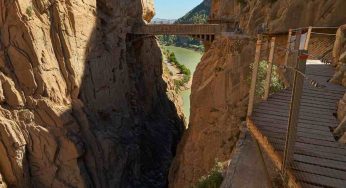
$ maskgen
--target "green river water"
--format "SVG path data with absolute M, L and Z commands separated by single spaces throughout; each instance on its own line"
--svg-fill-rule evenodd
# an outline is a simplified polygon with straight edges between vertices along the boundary
M 175 53 L 177 59 L 180 63 L 185 65 L 191 72 L 192 76 L 194 72 L 198 63 L 199 63 L 201 58 L 203 54 L 199 52 L 189 49 L 179 47 L 171 46 L 163 46 L 163 48 Z M 189 122 L 190 110 L 190 99 L 191 89 L 187 89 L 189 90 L 183 91 L 181 93 L 183 100 L 183 109 L 187 122 Z

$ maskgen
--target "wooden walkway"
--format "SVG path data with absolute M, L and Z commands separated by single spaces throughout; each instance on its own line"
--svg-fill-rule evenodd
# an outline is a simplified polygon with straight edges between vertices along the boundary
M 323 89 L 312 88 L 307 81 L 305 82 L 301 102 L 300 114 L 298 124 L 298 130 L 294 153 L 294 162 L 290 166 L 289 176 L 301 187 L 335 187 L 346 188 L 346 146 L 337 142 L 330 131 L 330 127 L 337 127 L 338 122 L 334 115 L 337 108 L 337 102 L 341 99 L 345 92 L 345 88 L 327 82 L 335 72 L 331 66 L 322 64 L 307 64 L 306 75 L 327 87 Z M 278 168 L 281 168 L 285 143 L 285 136 L 287 131 L 288 123 L 289 105 L 291 97 L 291 90 L 284 90 L 269 97 L 267 101 L 261 103 L 255 106 L 254 111 L 252 116 L 248 118 L 248 126 L 251 133 L 269 155 Z

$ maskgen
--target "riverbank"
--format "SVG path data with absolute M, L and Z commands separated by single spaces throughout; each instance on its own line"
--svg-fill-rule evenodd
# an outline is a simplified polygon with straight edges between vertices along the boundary
M 189 82 L 184 86 L 185 88 L 179 93 L 181 96 L 183 100 L 183 112 L 186 118 L 186 122 L 189 122 L 190 110 L 190 102 L 191 88 L 192 78 L 198 64 L 203 54 L 202 52 L 197 51 L 190 49 L 180 47 L 172 46 L 161 46 L 161 48 L 169 51 L 174 53 L 176 57 L 177 61 L 184 65 L 190 70 L 191 74 L 191 78 Z M 168 63 L 166 63 L 169 70 L 173 70 L 170 72 L 174 73 L 174 68 Z M 170 74 L 173 78 L 177 76 L 177 74 Z

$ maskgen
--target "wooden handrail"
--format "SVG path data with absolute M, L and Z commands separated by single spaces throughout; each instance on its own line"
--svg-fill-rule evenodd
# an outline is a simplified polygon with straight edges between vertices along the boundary
M 297 131 L 299 115 L 300 108 L 300 104 L 302 93 L 303 93 L 304 77 L 301 73 L 305 73 L 307 57 L 305 57 L 308 52 L 307 50 L 299 50 L 299 53 L 295 68 L 296 70 L 294 73 L 294 77 L 290 107 L 289 116 L 288 128 L 287 130 L 285 146 L 283 163 L 282 168 L 282 174 L 285 175 L 288 167 L 292 161 L 293 159 L 295 145 L 297 137 Z
M 249 94 L 249 99 L 247 115 L 249 118 L 252 114 L 253 110 L 254 102 L 256 87 L 257 77 L 259 66 L 259 64 L 261 53 L 262 40 L 259 36 L 256 45 L 255 60 L 254 60 L 252 76 L 251 84 Z
M 305 42 L 304 46 L 304 50 L 308 50 L 310 40 L 313 27 L 310 26 L 308 30 L 307 36 Z
M 272 75 L 273 64 L 275 48 L 275 42 L 276 38 L 274 37 L 272 37 L 271 42 L 269 58 L 268 57 L 267 73 L 266 77 L 265 86 L 264 100 L 267 100 L 269 96 L 270 90 L 271 81 Z

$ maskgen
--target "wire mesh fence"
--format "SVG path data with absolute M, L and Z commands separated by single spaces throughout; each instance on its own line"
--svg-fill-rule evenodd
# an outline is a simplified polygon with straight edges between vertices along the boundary
M 334 123 L 322 118 L 331 118 L 325 112 L 327 107 L 320 104 L 333 105 L 334 96 L 338 95 L 342 96 L 342 91 L 338 93 L 333 87 L 327 87 L 325 83 L 321 81 L 318 76 L 311 75 L 305 72 L 305 65 L 307 59 L 312 60 L 318 60 L 326 64 L 332 64 L 332 52 L 334 44 L 335 36 L 332 32 L 321 32 L 329 30 L 318 28 L 315 33 L 313 28 L 304 28 L 296 30 L 292 30 L 287 42 L 275 44 L 274 50 L 275 54 L 285 54 L 284 62 L 279 58 L 273 61 L 273 73 L 278 72 L 282 74 L 288 83 L 284 91 L 274 91 L 280 93 L 269 99 L 271 103 L 265 103 L 257 108 L 251 107 L 255 111 L 248 114 L 251 120 L 248 124 L 251 131 L 256 139 L 267 152 L 276 165 L 280 172 L 283 182 L 283 187 L 342 187 L 346 185 L 346 167 L 341 167 L 335 164 L 346 164 L 346 158 L 340 154 L 346 154 L 346 147 L 341 147 L 334 143 L 332 136 L 327 136 L 330 134 L 328 125 Z M 259 37 L 257 45 L 256 61 L 253 66 L 253 71 L 261 71 L 261 63 L 265 63 L 268 68 L 270 65 L 270 52 L 273 45 L 271 45 L 272 37 Z M 258 72 L 259 76 L 255 76 L 255 85 L 251 87 L 250 93 L 258 90 L 258 83 L 262 83 L 265 76 L 261 76 L 262 72 Z M 260 84 L 264 90 L 271 90 L 271 86 L 274 84 L 272 79 L 267 79 L 263 82 L 269 82 L 269 84 Z M 310 65 L 309 62 L 307 67 L 320 66 L 324 64 Z M 323 69 L 312 68 L 318 71 Z M 335 27 L 331 29 L 335 32 Z

